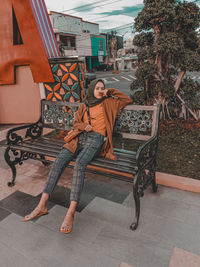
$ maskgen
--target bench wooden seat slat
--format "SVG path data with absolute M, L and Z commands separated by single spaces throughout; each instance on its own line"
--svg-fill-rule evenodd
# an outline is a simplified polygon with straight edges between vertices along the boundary
M 24 141 L 23 144 L 24 147 L 28 147 L 36 149 L 35 151 L 40 151 L 41 148 L 47 151 L 58 152 L 59 152 L 63 144 L 64 143 L 58 145 L 54 144 L 51 144 L 49 140 L 49 143 L 43 143 L 42 140 L 30 140 L 32 141 L 27 140 L 29 141 Z M 115 154 L 116 154 L 119 161 L 129 162 L 131 163 L 135 157 L 136 153 L 131 151 L 125 150 L 115 149 Z M 103 163 L 105 159 L 102 158 L 101 162 Z M 114 162 L 116 161 L 111 161 Z
M 121 156 L 121 157 L 129 159 L 130 158 L 131 159 L 136 157 L 136 153 L 133 153 L 132 155 L 128 153 L 124 153 L 119 151 L 116 152 L 114 149 L 114 151 L 117 156 Z
M 40 142 L 35 142 L 31 143 L 26 141 L 22 143 L 22 146 L 26 146 L 26 147 L 30 146 L 28 147 L 38 148 L 46 150 L 51 149 L 49 150 L 54 150 L 60 152 L 60 151 L 62 147 L 63 146 L 58 146 L 47 144 L 43 144 Z
M 119 153 L 131 155 L 131 156 L 136 154 L 136 152 L 134 151 L 126 150 L 124 149 L 114 148 L 114 152 Z
M 54 144 L 63 145 L 64 143 L 64 141 L 63 140 L 55 139 L 52 138 L 51 140 L 53 144 L 56 143 Z M 44 137 L 40 138 L 39 141 L 40 139 L 43 140 L 43 141 L 48 143 L 50 140 L 50 138 Z
M 35 150 L 29 147 L 17 146 L 14 145 L 10 147 L 12 150 L 16 150 L 16 151 L 20 150 L 24 152 L 27 152 L 31 154 L 37 153 L 37 151 L 39 152 L 39 155 L 52 157 L 56 157 L 58 154 L 57 152 L 53 152 L 41 150 L 39 150 L 41 151 Z M 29 156 L 31 156 L 30 154 Z
M 135 173 L 134 170 L 134 168 L 130 166 L 131 167 L 127 166 L 124 166 L 120 164 L 120 166 L 116 166 L 115 164 L 110 164 L 107 162 L 105 162 L 103 166 L 103 168 L 107 168 L 113 170 L 124 172 L 126 172 L 131 174 Z M 97 160 L 93 160 L 90 164 L 90 165 L 100 167 L 102 167 L 102 163 Z
M 117 155 L 117 160 L 112 160 L 106 159 L 102 157 L 97 157 L 98 161 L 102 163 L 103 164 L 107 162 L 108 163 L 112 164 L 116 165 L 115 164 L 119 165 L 120 162 L 124 164 L 124 165 L 127 164 L 132 165 L 130 164 L 135 165 L 135 161 L 130 159 L 119 157 Z
M 46 145 L 46 144 L 51 146 L 60 147 L 61 148 L 63 146 L 64 142 L 61 142 L 57 143 L 50 140 L 43 139 L 41 138 L 42 139 L 31 140 L 25 141 L 28 142 L 35 144 L 33 143 L 39 143 L 45 145 Z
M 140 208 L 140 197 L 144 195 L 144 190 L 151 184 L 154 192 L 158 191 L 155 178 L 156 161 L 158 138 L 158 133 L 160 106 L 150 106 L 128 105 L 118 114 L 114 128 L 114 134 L 116 138 L 114 142 L 117 142 L 117 148 L 114 146 L 114 152 L 117 156 L 117 160 L 111 160 L 99 156 L 93 159 L 86 170 L 95 173 L 100 173 L 104 175 L 126 181 L 132 182 L 135 205 L 135 218 L 130 227 L 133 231 L 137 228 L 139 220 Z M 35 123 L 14 128 L 8 131 L 7 136 L 7 147 L 4 155 L 5 159 L 12 171 L 12 181 L 7 184 L 13 187 L 16 177 L 16 165 L 21 164 L 29 158 L 40 161 L 45 165 L 53 162 L 61 150 L 64 144 L 64 140 L 56 139 L 55 132 L 47 135 L 43 135 L 43 128 L 49 128 L 53 130 L 71 130 L 73 126 L 74 116 L 75 113 L 81 103 L 72 103 L 59 101 L 57 102 L 41 100 L 41 115 L 39 120 Z M 69 163 L 69 167 L 73 167 L 75 163 L 74 160 Z M 21 130 L 26 130 L 24 136 L 21 136 Z M 129 150 L 124 149 L 124 143 Z M 134 148 L 137 144 L 138 148 Z
M 102 164 L 112 169 L 117 170 L 125 169 L 130 168 L 134 169 L 134 167 L 133 163 L 121 160 L 120 161 L 116 160 L 117 161 L 109 160 L 100 157 L 96 157 L 94 161 L 94 166 L 102 166 Z M 17 150 L 19 149 L 25 152 L 33 153 L 38 154 L 44 156 L 54 157 L 54 158 L 58 155 L 60 150 L 54 150 L 46 148 L 46 149 L 38 147 L 30 146 L 22 145 L 24 146 L 12 146 L 13 149 Z M 93 165 L 93 161 L 91 164 Z
M 61 148 L 57 147 L 58 148 L 50 147 L 46 147 L 48 146 L 42 147 L 39 145 L 37 145 L 24 143 L 22 144 L 19 146 L 18 145 L 18 149 L 19 149 L 23 150 L 24 148 L 28 149 L 28 148 L 37 153 L 37 152 L 39 153 L 43 151 L 51 152 L 59 154 L 57 153 L 59 153 Z

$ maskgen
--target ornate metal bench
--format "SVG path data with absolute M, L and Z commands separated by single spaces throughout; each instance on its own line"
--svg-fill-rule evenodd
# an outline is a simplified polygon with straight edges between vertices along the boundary
M 137 228 L 140 214 L 140 197 L 144 196 L 144 191 L 150 184 L 154 192 L 158 191 L 155 178 L 156 159 L 158 140 L 158 133 L 160 106 L 149 106 L 129 105 L 124 110 L 119 113 L 115 124 L 114 133 L 114 138 L 118 138 L 115 142 L 115 152 L 117 156 L 117 162 L 100 157 L 95 158 L 88 167 L 88 171 L 102 173 L 111 177 L 131 182 L 133 183 L 133 195 L 135 202 L 135 218 L 130 227 L 133 231 Z M 52 160 L 51 159 L 56 157 L 65 141 L 49 138 L 43 135 L 43 127 L 48 128 L 64 130 L 71 130 L 74 119 L 74 114 L 81 103 L 55 102 L 41 100 L 41 118 L 35 123 L 14 128 L 8 131 L 7 136 L 7 147 L 5 153 L 5 159 L 12 171 L 12 181 L 8 182 L 8 186 L 14 186 L 16 175 L 16 164 L 20 165 L 29 158 L 40 161 L 45 165 L 49 164 Z M 142 142 L 137 149 L 131 147 L 138 141 Z M 25 131 L 24 137 L 19 134 L 22 130 Z M 128 149 L 123 146 L 127 145 Z

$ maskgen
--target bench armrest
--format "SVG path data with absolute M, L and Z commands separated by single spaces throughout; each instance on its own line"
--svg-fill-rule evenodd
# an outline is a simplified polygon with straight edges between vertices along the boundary
M 7 145 L 13 145 L 23 141 L 23 139 L 29 137 L 33 139 L 40 137 L 42 133 L 43 129 L 42 118 L 41 118 L 35 123 L 20 126 L 10 129 L 7 133 L 6 140 L 7 138 Z M 25 133 L 25 134 L 20 130 L 27 129 Z M 20 136 L 17 132 L 20 131 L 21 131 L 20 134 L 21 134 Z M 21 136 L 21 135 L 25 135 L 23 136 L 25 137 Z
M 137 168 L 140 169 L 142 168 L 143 169 L 151 162 L 155 159 L 156 159 L 157 150 L 158 144 L 158 138 L 157 136 L 153 136 L 146 142 L 141 146 L 139 147 L 137 152 L 136 155 L 136 160 Z

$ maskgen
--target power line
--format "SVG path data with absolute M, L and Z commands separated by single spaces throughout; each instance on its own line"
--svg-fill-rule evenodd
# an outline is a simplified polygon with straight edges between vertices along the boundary
M 105 4 L 96 6 L 93 8 L 101 7 L 107 5 L 108 5 L 118 2 L 123 1 L 121 0 L 118 0 L 114 1 L 110 3 Z M 80 13 L 80 11 L 75 11 L 77 12 L 73 12 L 68 15 L 71 15 L 75 13 Z M 112 15 L 105 15 L 107 16 L 103 16 L 103 17 L 112 16 Z M 103 2 L 102 0 L 101 4 Z M 95 21 L 97 20 L 92 20 Z M 90 15 L 90 14 L 89 13 L 89 15 Z M 113 16 L 114 16 L 115 15 L 113 15 Z
M 126 28 L 133 27 L 133 22 L 131 23 L 126 24 L 113 28 L 106 29 L 101 31 L 106 32 L 110 30 L 110 31 L 118 29 L 119 30 L 125 29 Z
M 70 9 L 61 11 L 62 12 L 74 11 L 76 9 L 82 9 L 83 8 L 92 6 L 98 3 L 100 3 L 109 1 L 111 0 L 101 0 L 103 1 L 98 1 L 88 4 L 80 6 Z M 76 13 L 80 11 L 75 11 L 77 12 L 73 12 Z

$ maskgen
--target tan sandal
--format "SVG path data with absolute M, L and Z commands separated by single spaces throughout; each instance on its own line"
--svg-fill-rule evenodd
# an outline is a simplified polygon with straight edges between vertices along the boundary
M 60 231 L 61 233 L 68 234 L 72 231 L 74 218 L 73 216 L 71 217 L 70 215 L 70 221 L 69 218 L 67 220 L 67 216 L 66 216 L 61 226 Z
M 40 211 L 40 212 L 34 215 L 32 215 L 33 212 L 28 215 L 25 216 L 22 221 L 23 221 L 23 222 L 32 220 L 44 215 L 47 215 L 48 213 L 48 211 Z

